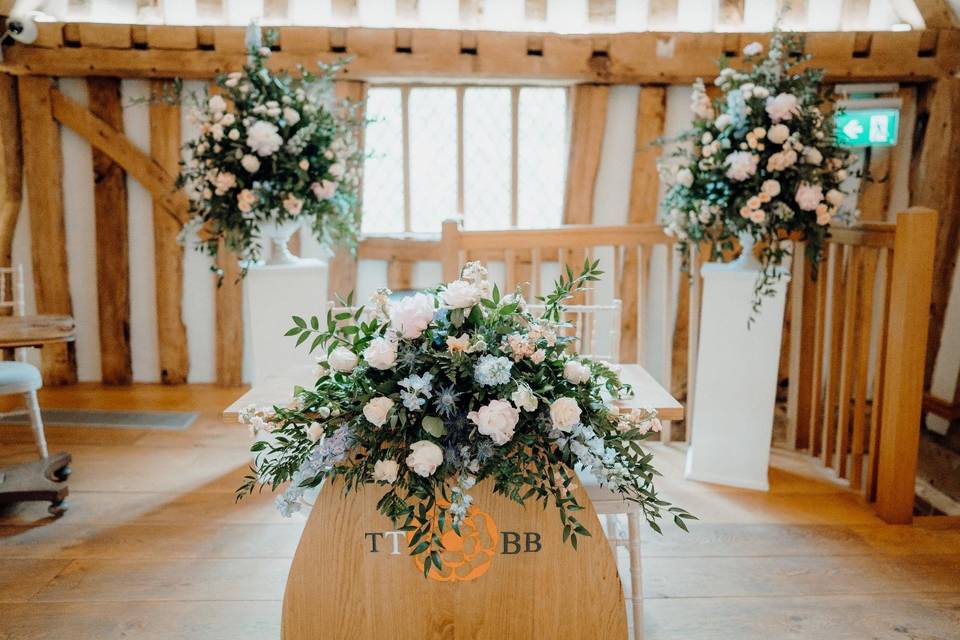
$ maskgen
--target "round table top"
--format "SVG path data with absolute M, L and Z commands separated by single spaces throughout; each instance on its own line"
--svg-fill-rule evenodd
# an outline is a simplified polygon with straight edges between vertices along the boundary
M 45 314 L 28 316 L 6 316 L 0 317 L 0 348 L 13 348 L 39 346 L 52 343 L 73 341 L 75 337 L 75 322 L 72 316 L 66 315 Z

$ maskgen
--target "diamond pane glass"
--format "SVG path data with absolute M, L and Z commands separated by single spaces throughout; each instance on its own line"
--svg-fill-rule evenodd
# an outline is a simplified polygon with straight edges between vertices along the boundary
M 510 226 L 511 190 L 511 90 L 507 88 L 467 88 L 464 93 L 464 226 L 468 229 L 502 229 Z
M 457 203 L 456 168 L 457 157 L 456 140 L 456 90 L 452 88 L 415 88 L 410 91 L 409 102 L 411 230 L 417 232 L 439 232 L 443 221 L 455 215 Z
M 563 88 L 525 87 L 520 90 L 519 103 L 518 226 L 524 228 L 559 226 L 562 222 L 565 180 L 568 151 L 567 112 L 567 90 Z
M 401 90 L 397 88 L 370 88 L 367 95 L 366 112 L 371 121 L 366 125 L 365 144 L 368 156 L 364 163 L 362 231 L 378 233 L 404 232 Z

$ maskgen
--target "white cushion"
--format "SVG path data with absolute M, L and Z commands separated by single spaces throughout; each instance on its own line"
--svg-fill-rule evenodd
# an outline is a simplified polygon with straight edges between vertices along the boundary
M 1 361 L 0 366 L 0 395 L 7 395 L 37 390 L 42 387 L 42 378 L 39 370 L 31 364 L 13 361 Z

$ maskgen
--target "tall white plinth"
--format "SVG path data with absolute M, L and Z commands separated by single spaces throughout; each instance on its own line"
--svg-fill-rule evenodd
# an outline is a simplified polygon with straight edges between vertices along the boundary
M 771 442 L 787 278 L 783 277 L 776 287 L 776 295 L 765 299 L 749 330 L 747 325 L 757 270 L 732 265 L 708 264 L 702 267 L 703 292 L 699 346 L 694 394 L 694 411 L 691 442 L 687 453 L 685 477 L 689 479 L 765 491 L 769 488 L 767 475 Z
M 308 318 L 316 314 L 322 321 L 326 314 L 328 263 L 317 259 L 303 259 L 291 264 L 257 265 L 250 268 L 246 278 L 246 293 L 247 325 L 251 338 L 250 372 L 253 384 L 260 383 L 269 375 L 294 366 L 314 362 L 315 358 L 308 353 L 309 344 L 295 348 L 296 342 L 294 338 L 284 336 L 285 332 L 293 326 L 292 315 Z

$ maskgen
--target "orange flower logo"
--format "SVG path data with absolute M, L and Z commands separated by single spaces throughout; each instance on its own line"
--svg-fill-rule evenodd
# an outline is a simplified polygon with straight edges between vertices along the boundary
M 441 537 L 445 549 L 441 555 L 442 568 L 431 567 L 427 577 L 432 580 L 444 582 L 471 581 L 479 578 L 489 570 L 495 554 L 498 537 L 498 530 L 496 524 L 491 516 L 471 506 L 461 528 L 461 536 L 457 534 L 452 528 L 448 528 Z M 416 555 L 413 560 L 422 575 L 424 565 L 423 555 Z M 408 539 L 412 538 L 413 532 L 409 532 Z

